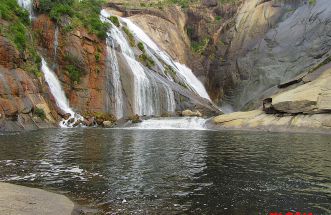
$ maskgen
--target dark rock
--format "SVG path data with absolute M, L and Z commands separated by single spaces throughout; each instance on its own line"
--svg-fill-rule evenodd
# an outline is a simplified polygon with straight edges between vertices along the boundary
M 205 6 L 210 7 L 214 7 L 218 6 L 218 4 L 217 0 L 203 0 L 202 4 Z
M 71 118 L 68 120 L 68 124 L 71 124 L 75 122 L 75 118 Z
M 94 117 L 88 117 L 87 119 L 86 117 L 82 123 L 84 125 L 89 127 L 94 126 L 96 122 L 95 121 Z
M 71 114 L 69 113 L 67 113 L 62 116 L 64 120 L 68 120 L 71 116 Z

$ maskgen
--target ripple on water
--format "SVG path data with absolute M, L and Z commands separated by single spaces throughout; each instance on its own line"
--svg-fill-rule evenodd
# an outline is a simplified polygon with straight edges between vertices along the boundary
M 176 214 L 180 213 L 205 214 L 255 214 L 282 210 L 311 211 L 315 214 L 328 214 L 330 210 L 331 182 L 331 151 L 330 136 L 313 134 L 293 134 L 242 132 L 221 132 L 194 130 L 131 130 L 77 129 L 60 130 L 53 129 L 4 135 L 0 135 L 0 180 L 39 187 L 48 188 L 67 193 L 70 197 L 82 204 L 95 206 L 103 213 L 107 212 L 124 214 L 129 213 Z

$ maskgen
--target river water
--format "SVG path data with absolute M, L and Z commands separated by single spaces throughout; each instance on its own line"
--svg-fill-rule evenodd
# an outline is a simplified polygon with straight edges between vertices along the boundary
M 310 212 L 314 214 L 331 214 L 331 136 L 318 134 L 294 134 L 243 132 L 228 132 L 201 130 L 148 130 L 94 129 L 50 129 L 19 133 L 0 134 L 0 181 L 41 188 L 64 194 L 76 202 L 89 208 L 93 208 L 102 214 L 185 214 L 227 214 L 232 215 L 255 214 L 267 214 L 272 211 L 283 212 L 291 211 Z

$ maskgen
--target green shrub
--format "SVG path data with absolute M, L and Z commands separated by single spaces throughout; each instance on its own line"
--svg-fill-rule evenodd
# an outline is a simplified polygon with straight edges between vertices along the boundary
M 190 38 L 192 38 L 194 34 L 194 28 L 190 26 L 188 26 L 186 30 L 187 34 Z
M 174 80 L 176 78 L 176 74 L 177 75 L 175 70 L 173 70 L 173 68 L 167 65 L 166 64 L 165 70 L 166 71 L 164 71 L 166 75 L 170 75 Z
M 144 54 L 145 52 L 145 48 L 143 43 L 141 42 L 139 42 L 137 46 Z
M 131 47 L 135 47 L 135 39 L 133 35 L 129 29 L 125 27 L 123 27 L 123 30 L 127 36 L 128 37 L 129 43 Z
M 308 1 L 309 5 L 315 5 L 316 4 L 316 0 L 310 0 Z
M 199 42 L 194 41 L 191 43 L 191 47 L 194 52 L 199 54 L 203 54 L 203 53 L 206 49 L 210 40 L 209 38 L 206 38 L 201 41 L 197 41 Z
M 95 56 L 96 62 L 99 62 L 100 60 L 100 53 L 98 52 L 96 52 Z
M 115 16 L 111 16 L 108 18 L 115 26 L 120 27 L 120 23 L 118 17 Z
M 139 56 L 139 60 L 143 63 L 149 68 L 152 68 L 155 64 L 156 63 L 152 60 L 154 59 L 152 59 L 144 53 Z
M 57 4 L 51 9 L 50 13 L 49 13 L 51 18 L 57 21 L 59 21 L 62 16 L 67 15 L 71 17 L 72 15 L 73 17 L 73 13 L 74 13 L 71 7 L 72 6 L 70 6 L 66 4 Z
M 71 24 L 64 27 L 64 32 L 69 32 L 78 27 L 84 27 L 91 33 L 95 34 L 101 39 L 105 39 L 107 36 L 107 32 L 110 26 L 109 23 L 103 23 L 99 17 L 100 11 L 104 2 L 103 0 L 84 0 L 80 1 L 70 0 L 40 0 L 39 11 L 41 13 L 46 13 L 50 15 L 50 17 L 56 21 L 59 21 L 62 16 L 67 16 L 71 18 Z
M 18 22 L 11 24 L 9 27 L 9 33 L 8 37 L 13 41 L 16 46 L 18 50 L 22 51 L 25 50 L 27 42 L 27 34 L 25 26 L 21 23 L 19 22 Z
M 72 82 L 77 83 L 79 83 L 80 82 L 81 74 L 80 70 L 74 65 L 70 65 L 66 66 L 66 69 Z
M 43 120 L 47 119 L 46 118 L 46 115 L 43 109 L 39 108 L 35 108 L 34 111 L 34 115 L 35 115 L 42 119 Z

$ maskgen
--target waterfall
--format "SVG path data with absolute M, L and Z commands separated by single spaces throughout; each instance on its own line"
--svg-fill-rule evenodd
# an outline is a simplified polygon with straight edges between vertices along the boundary
M 100 18 L 102 21 L 111 23 L 111 27 L 108 33 L 108 47 L 109 49 L 108 54 L 113 62 L 112 71 L 112 85 L 116 94 L 115 99 L 121 98 L 121 84 L 120 73 L 116 56 L 115 44 L 120 47 L 120 51 L 124 57 L 133 75 L 133 91 L 134 95 L 132 107 L 135 114 L 142 115 L 160 115 L 162 107 L 167 112 L 175 112 L 175 103 L 174 94 L 166 82 L 157 82 L 155 78 L 148 73 L 152 73 L 140 63 L 136 59 L 134 51 L 130 46 L 123 32 L 109 20 L 106 18 L 111 15 L 102 9 Z M 167 94 L 161 99 L 162 93 Z M 114 105 L 118 107 L 122 105 Z
M 127 25 L 130 30 L 134 33 L 136 37 L 151 49 L 152 49 L 154 53 L 168 65 L 172 67 L 178 74 L 180 74 L 183 79 L 184 82 L 189 86 L 200 96 L 209 100 L 210 100 L 210 98 L 206 90 L 203 85 L 197 78 L 189 68 L 179 63 L 174 61 L 170 56 L 160 49 L 158 47 L 147 34 L 130 20 L 125 18 L 121 18 Z
M 30 20 L 33 16 L 33 0 L 17 0 L 18 3 L 20 7 L 24 8 L 25 9 L 29 12 L 29 14 Z
M 114 103 L 114 107 L 116 118 L 119 119 L 123 117 L 123 103 L 122 86 L 120 76 L 119 67 L 117 59 L 114 45 L 114 41 L 109 38 L 107 40 L 107 57 L 110 64 L 111 70 L 111 79 L 112 85 L 114 89 L 113 91 L 113 95 L 112 95 L 115 101 L 112 103 Z
M 207 128 L 205 127 L 206 119 L 201 118 L 197 117 L 187 117 L 175 118 L 171 118 L 167 117 L 169 118 L 156 118 L 145 120 L 142 122 L 138 124 L 134 124 L 124 128 L 125 129 L 142 129 L 155 130 L 168 129 L 174 130 L 172 129 L 179 130 L 206 130 Z
M 41 69 L 43 73 L 50 90 L 56 101 L 57 106 L 65 113 L 70 113 L 72 118 L 74 119 L 73 122 L 69 123 L 70 119 L 66 120 L 63 120 L 60 124 L 61 127 L 72 127 L 75 122 L 82 119 L 82 117 L 77 114 L 70 108 L 69 103 L 58 79 L 54 72 L 49 68 L 43 57 L 42 60 L 42 67 Z
M 54 34 L 54 65 L 56 65 L 57 57 L 57 49 L 59 44 L 58 43 L 58 36 L 59 32 L 59 28 L 56 24 L 56 26 Z

